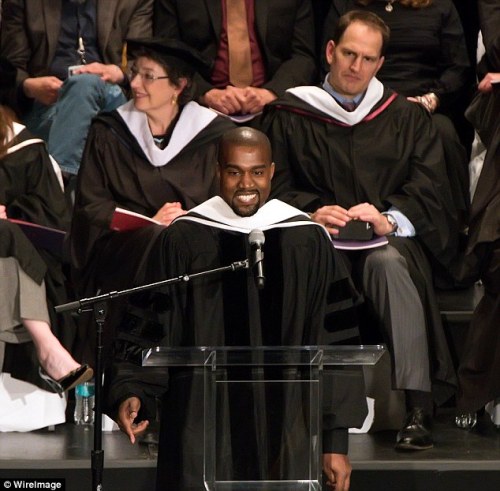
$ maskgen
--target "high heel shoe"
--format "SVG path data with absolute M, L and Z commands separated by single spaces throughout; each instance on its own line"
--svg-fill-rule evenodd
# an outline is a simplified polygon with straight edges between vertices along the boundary
M 91 379 L 93 375 L 93 369 L 86 364 L 82 364 L 76 369 L 70 372 L 59 380 L 56 380 L 51 377 L 44 371 L 42 367 L 39 367 L 39 375 L 50 387 L 62 397 L 65 391 L 68 391 L 78 385 Z

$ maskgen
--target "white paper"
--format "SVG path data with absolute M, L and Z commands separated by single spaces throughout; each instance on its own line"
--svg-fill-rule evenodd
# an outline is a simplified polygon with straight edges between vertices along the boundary
M 9 373 L 0 373 L 0 432 L 6 432 L 15 431 L 22 432 L 26 432 L 43 428 L 48 426 L 60 424 L 65 422 L 65 413 L 67 401 L 66 397 L 61 398 L 58 394 L 45 391 L 32 384 L 12 378 Z

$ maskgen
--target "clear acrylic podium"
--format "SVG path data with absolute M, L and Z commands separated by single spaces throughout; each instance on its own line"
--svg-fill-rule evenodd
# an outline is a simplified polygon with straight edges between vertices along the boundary
M 208 491 L 306 491 L 322 489 L 321 436 L 323 415 L 322 398 L 324 371 L 336 367 L 375 365 L 386 349 L 380 345 L 357 345 L 353 346 L 260 347 L 215 347 L 173 348 L 157 347 L 143 351 L 143 366 L 167 367 L 175 369 L 196 370 L 203 379 L 203 436 L 203 474 L 203 487 Z M 231 446 L 225 429 L 229 419 L 233 421 L 230 433 L 233 442 L 244 442 L 227 458 L 217 457 L 226 446 Z M 239 462 L 245 470 L 240 473 L 235 462 Z

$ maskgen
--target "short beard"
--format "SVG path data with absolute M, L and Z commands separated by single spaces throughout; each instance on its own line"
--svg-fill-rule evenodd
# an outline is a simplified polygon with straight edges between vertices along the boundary
M 260 207 L 260 198 L 259 201 L 254 205 L 250 208 L 244 207 L 246 208 L 239 207 L 235 205 L 234 200 L 232 201 L 231 206 L 231 207 L 235 214 L 236 214 L 241 217 L 248 217 L 252 216 L 257 212 Z

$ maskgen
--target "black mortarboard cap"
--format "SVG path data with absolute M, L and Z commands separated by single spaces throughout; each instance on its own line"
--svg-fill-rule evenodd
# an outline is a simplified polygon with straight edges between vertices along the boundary
M 136 53 L 140 53 L 144 50 L 150 52 L 170 66 L 175 65 L 189 71 L 188 75 L 192 75 L 195 71 L 205 77 L 209 76 L 210 70 L 210 65 L 201 55 L 198 51 L 192 48 L 186 44 L 176 39 L 168 38 L 152 37 L 154 38 L 127 39 L 127 55 L 133 59 Z

